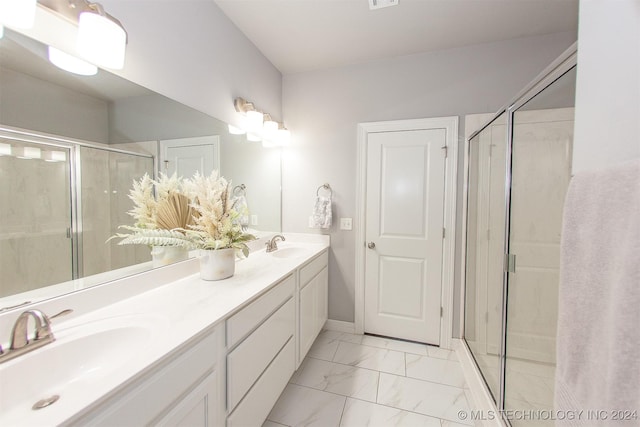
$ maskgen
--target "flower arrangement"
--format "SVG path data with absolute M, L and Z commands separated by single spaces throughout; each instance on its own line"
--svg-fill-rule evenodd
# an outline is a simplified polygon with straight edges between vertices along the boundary
M 187 236 L 198 249 L 211 250 L 232 248 L 241 250 L 244 255 L 248 257 L 249 249 L 245 242 L 255 240 L 255 236 L 244 232 L 239 220 L 241 215 L 235 208 L 236 200 L 230 197 L 231 193 L 231 185 L 224 177 L 220 176 L 217 171 L 213 171 L 208 177 L 196 173 L 192 179 L 185 181 L 184 186 L 188 195 L 193 202 L 191 206 L 194 211 L 193 218 L 194 223 L 186 233 Z
M 135 181 L 129 196 L 135 206 L 129 213 L 136 221 L 135 226 L 120 226 L 131 233 L 118 233 L 111 238 L 123 238 L 118 244 L 144 244 L 152 246 L 176 246 L 192 249 L 214 250 L 234 248 L 242 251 L 246 257 L 250 253 L 246 242 L 256 239 L 253 235 L 244 232 L 238 220 L 240 214 L 234 208 L 235 202 L 230 196 L 231 184 L 215 170 L 208 176 L 203 176 L 198 173 L 191 179 L 178 178 L 175 174 L 170 177 L 161 174 L 157 182 L 146 175 L 139 181 Z

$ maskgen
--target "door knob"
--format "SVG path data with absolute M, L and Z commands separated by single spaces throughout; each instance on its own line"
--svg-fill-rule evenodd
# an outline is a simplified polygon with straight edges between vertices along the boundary
M 368 248 L 370 249 L 374 249 L 376 245 L 375 244 L 374 242 L 369 242 L 367 245 Z

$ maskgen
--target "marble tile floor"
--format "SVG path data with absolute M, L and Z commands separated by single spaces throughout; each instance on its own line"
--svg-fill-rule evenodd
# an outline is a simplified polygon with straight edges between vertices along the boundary
M 263 427 L 304 426 L 327 427 L 390 427 L 394 426 L 409 427 L 417 426 L 450 427 L 470 425 L 471 421 L 459 419 L 459 411 L 470 412 L 470 393 L 455 352 L 425 345 L 371 336 L 356 335 L 332 331 L 323 331 L 315 341 L 307 356 L 279 398 Z

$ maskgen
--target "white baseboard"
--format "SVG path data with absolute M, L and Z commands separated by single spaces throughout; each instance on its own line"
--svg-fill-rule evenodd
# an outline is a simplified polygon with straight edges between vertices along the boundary
M 465 378 L 474 402 L 469 402 L 471 410 L 478 411 L 483 415 L 482 420 L 476 420 L 476 425 L 481 425 L 484 427 L 507 427 L 500 418 L 500 414 L 494 401 L 480 373 L 466 344 L 460 339 L 453 338 L 452 343 L 462 367 Z
M 328 319 L 324 325 L 324 329 L 329 330 L 348 333 L 353 334 L 355 333 L 355 326 L 354 322 L 350 322 Z

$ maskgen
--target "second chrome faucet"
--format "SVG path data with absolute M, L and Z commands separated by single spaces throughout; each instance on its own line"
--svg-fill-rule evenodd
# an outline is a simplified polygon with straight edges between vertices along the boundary
M 277 244 L 277 240 L 285 241 L 286 240 L 284 236 L 279 234 L 278 235 L 274 235 L 270 240 L 265 243 L 266 247 L 266 252 L 269 253 L 277 250 L 278 249 Z

